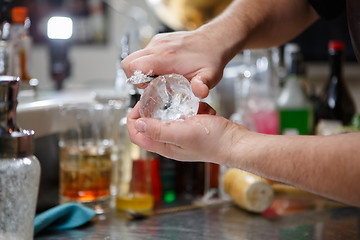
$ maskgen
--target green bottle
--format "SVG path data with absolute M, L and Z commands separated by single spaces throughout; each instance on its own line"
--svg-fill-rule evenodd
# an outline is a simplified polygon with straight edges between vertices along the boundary
M 290 43 L 285 46 L 285 59 L 288 63 L 287 69 L 288 75 L 285 85 L 280 94 L 277 101 L 280 120 L 280 134 L 285 135 L 307 135 L 312 133 L 312 106 L 305 92 L 303 85 L 303 61 L 300 47 L 296 44 Z

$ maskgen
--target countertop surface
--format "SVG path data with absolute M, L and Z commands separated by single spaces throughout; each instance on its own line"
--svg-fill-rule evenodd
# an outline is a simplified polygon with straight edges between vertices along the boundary
M 124 213 L 114 210 L 106 214 L 97 216 L 94 220 L 79 228 L 71 230 L 61 231 L 45 231 L 36 236 L 34 240 L 50 239 L 104 239 L 108 240 L 113 239 L 124 239 L 161 240 L 194 239 L 199 240 L 204 239 L 208 240 L 245 239 L 261 240 L 274 239 L 283 239 L 298 240 L 296 239 L 344 240 L 360 239 L 360 209 L 346 206 L 333 208 L 311 209 L 276 217 L 269 217 L 262 214 L 250 213 L 241 209 L 229 202 L 220 204 L 170 213 L 155 215 L 149 218 L 138 220 L 129 220 Z

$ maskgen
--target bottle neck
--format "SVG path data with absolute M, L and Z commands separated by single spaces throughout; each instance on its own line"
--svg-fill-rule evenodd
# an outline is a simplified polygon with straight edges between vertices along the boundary
M 301 53 L 300 51 L 298 52 L 293 52 L 289 54 L 290 56 L 290 62 L 288 66 L 287 65 L 288 70 L 287 68 L 288 75 L 293 75 L 300 76 L 304 75 L 304 69 L 303 58 Z
M 343 80 L 342 79 L 343 69 L 343 51 L 339 51 L 329 50 L 330 69 L 330 80 L 335 78 L 339 81 Z

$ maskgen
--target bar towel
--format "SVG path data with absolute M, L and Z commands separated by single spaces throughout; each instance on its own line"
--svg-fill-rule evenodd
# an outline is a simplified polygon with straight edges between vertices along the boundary
M 41 231 L 45 229 L 57 230 L 61 230 L 75 228 L 80 226 L 88 222 L 92 218 L 96 215 L 95 211 L 93 209 L 74 203 L 68 203 L 66 204 L 59 205 L 49 209 L 37 215 L 34 220 L 34 235 L 38 234 Z

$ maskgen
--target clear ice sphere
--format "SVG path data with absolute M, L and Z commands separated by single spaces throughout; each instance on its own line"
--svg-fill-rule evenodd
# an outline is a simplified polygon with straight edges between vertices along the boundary
M 154 79 L 144 91 L 140 100 L 140 113 L 141 117 L 145 117 L 154 118 L 166 121 L 171 121 L 183 119 L 196 115 L 199 107 L 199 99 L 192 93 L 190 82 L 186 78 L 181 75 L 175 74 L 166 75 L 160 76 Z

